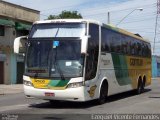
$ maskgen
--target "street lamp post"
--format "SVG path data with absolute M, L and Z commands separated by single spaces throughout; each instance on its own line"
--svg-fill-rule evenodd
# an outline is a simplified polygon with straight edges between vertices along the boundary
M 117 26 L 126 18 L 132 13 L 137 10 L 142 11 L 143 11 L 143 8 L 137 8 L 133 10 L 128 14 L 119 21 L 116 25 Z
M 108 12 L 108 24 L 110 24 L 110 12 Z

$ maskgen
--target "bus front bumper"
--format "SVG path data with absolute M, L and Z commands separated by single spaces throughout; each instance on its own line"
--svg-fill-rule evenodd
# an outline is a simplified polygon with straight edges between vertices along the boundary
M 85 101 L 84 92 L 84 86 L 75 88 L 68 88 L 64 90 L 59 90 L 43 89 L 39 89 L 29 86 L 24 85 L 24 92 L 26 96 L 31 97 L 42 99 L 47 100 L 57 100 L 72 101 Z M 51 93 L 51 97 L 50 95 Z

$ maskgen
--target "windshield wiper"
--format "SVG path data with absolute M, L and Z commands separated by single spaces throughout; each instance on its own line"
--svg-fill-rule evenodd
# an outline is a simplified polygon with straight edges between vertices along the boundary
M 56 48 L 55 48 L 53 49 L 52 47 L 52 59 L 53 57 L 53 51 L 55 49 L 55 54 L 54 61 L 54 66 L 56 66 L 55 69 L 56 67 L 58 71 L 61 78 L 61 80 L 65 80 L 65 78 L 61 69 L 58 63 L 57 62 L 57 45 Z M 52 61 L 51 59 L 50 71 L 49 75 L 51 75 Z M 56 34 L 55 35 L 55 39 L 59 31 L 59 29 L 58 27 Z

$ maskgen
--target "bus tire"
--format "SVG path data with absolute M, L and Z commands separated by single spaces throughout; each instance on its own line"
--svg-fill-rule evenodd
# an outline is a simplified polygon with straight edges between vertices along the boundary
M 142 89 L 143 84 L 141 79 L 138 80 L 137 91 L 136 89 L 137 94 L 141 94 L 142 92 L 143 87 Z
M 142 84 L 142 92 L 146 91 L 145 90 L 145 86 L 146 78 L 144 78 Z
M 98 100 L 98 104 L 100 104 L 100 105 L 105 103 L 106 102 L 106 98 L 108 93 L 108 85 L 104 82 L 101 87 L 100 92 L 99 99 Z

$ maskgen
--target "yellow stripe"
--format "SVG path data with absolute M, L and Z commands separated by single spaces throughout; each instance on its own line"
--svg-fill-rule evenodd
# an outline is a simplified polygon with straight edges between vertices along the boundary
M 127 64 L 129 72 L 129 76 L 131 79 L 132 86 L 135 90 L 137 88 L 138 80 L 139 76 L 141 76 L 143 80 L 144 74 L 146 77 L 146 85 L 150 85 L 151 83 L 151 58 L 134 57 L 129 56 L 125 59 L 127 59 Z

